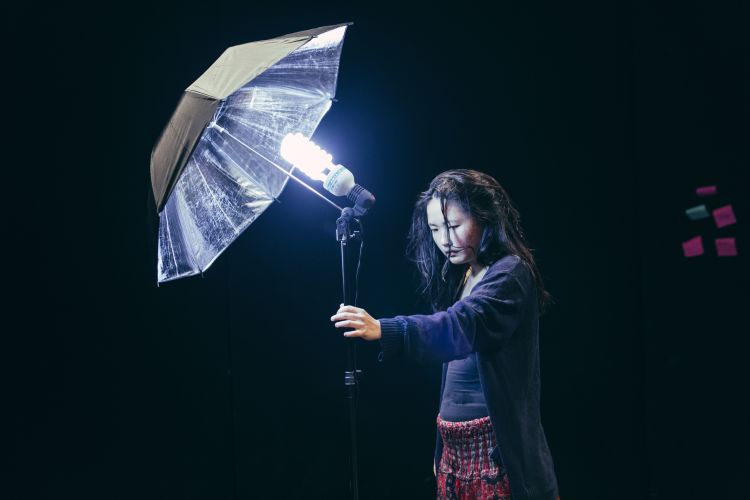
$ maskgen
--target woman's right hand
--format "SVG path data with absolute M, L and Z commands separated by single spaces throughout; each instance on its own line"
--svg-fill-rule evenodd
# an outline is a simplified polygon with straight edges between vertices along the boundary
M 379 340 L 382 335 L 379 321 L 375 319 L 364 309 L 352 306 L 348 306 L 341 304 L 339 309 L 335 315 L 330 318 L 336 328 L 351 328 L 355 329 L 343 333 L 344 337 L 360 337 L 368 341 Z

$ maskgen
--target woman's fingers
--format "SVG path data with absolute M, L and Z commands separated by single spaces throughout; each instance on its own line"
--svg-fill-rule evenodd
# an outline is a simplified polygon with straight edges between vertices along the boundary
M 361 321 L 353 320 L 343 320 L 345 321 L 340 321 L 335 323 L 335 327 L 339 328 L 344 327 L 355 327 L 362 326 L 365 324 Z
M 352 312 L 340 312 L 330 318 L 332 322 L 345 319 L 354 320 L 361 320 L 363 316 L 361 314 Z

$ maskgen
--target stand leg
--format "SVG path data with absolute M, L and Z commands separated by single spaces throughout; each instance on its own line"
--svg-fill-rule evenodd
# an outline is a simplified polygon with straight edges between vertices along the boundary
M 349 415 L 350 442 L 351 478 L 351 492 L 353 500 L 358 500 L 358 461 L 357 438 L 357 389 L 356 350 L 356 346 L 353 339 L 346 339 L 347 347 L 347 370 L 345 374 L 346 398 L 348 399 Z

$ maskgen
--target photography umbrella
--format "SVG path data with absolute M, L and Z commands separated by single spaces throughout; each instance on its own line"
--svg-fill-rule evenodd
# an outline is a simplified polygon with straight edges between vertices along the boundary
M 288 135 L 309 139 L 330 107 L 334 96 L 346 23 L 294 33 L 267 40 L 230 47 L 202 76 L 186 89 L 175 111 L 152 151 L 151 162 L 151 180 L 159 218 L 157 279 L 159 283 L 201 273 L 279 196 L 289 178 L 294 179 L 340 211 L 336 234 L 341 246 L 343 301 L 350 304 L 347 248 L 352 241 L 361 241 L 361 233 L 351 229 L 350 222 L 365 214 L 374 201 L 372 194 L 354 182 L 353 176 L 341 165 L 327 167 L 325 188 L 338 196 L 346 196 L 355 206 L 342 209 L 292 174 L 295 167 L 281 157 L 281 144 Z M 358 498 L 356 419 L 357 370 L 354 339 L 347 339 L 347 356 L 344 380 L 350 413 L 351 477 L 350 486 L 354 500 Z M 296 155 L 295 165 L 305 171 L 307 161 L 325 152 L 307 149 L 302 156 Z
M 331 105 L 335 92 L 346 23 L 294 33 L 267 40 L 229 47 L 184 93 L 168 124 L 153 149 L 151 159 L 151 181 L 159 217 L 158 256 L 158 283 L 202 273 L 281 193 L 294 168 L 280 157 L 280 144 L 288 133 L 300 133 L 309 138 Z

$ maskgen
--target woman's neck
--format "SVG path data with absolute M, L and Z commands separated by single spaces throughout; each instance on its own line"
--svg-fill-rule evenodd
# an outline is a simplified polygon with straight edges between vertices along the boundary
M 471 264 L 470 262 L 471 276 L 475 277 L 484 270 L 487 266 L 481 264 L 477 262 L 472 262 Z

